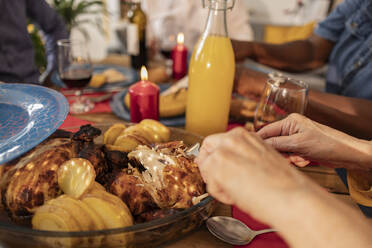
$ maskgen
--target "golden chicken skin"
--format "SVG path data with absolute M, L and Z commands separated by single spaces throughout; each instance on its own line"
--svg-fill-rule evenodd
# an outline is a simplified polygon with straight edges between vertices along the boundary
M 177 141 L 158 145 L 152 148 L 145 146 L 139 146 L 133 151 L 128 154 L 129 163 L 129 167 L 116 174 L 112 182 L 108 187 L 110 192 L 120 197 L 129 207 L 133 215 L 139 215 L 154 209 L 170 209 L 187 208 L 192 206 L 192 199 L 205 193 L 205 186 L 200 174 L 198 167 L 193 161 L 193 157 L 189 157 L 185 153 L 186 148 L 182 141 Z
M 81 157 L 90 160 L 96 171 L 98 179 L 108 170 L 102 147 L 94 145 L 93 139 L 100 135 L 101 131 L 89 125 L 80 127 L 82 128 L 75 134 L 63 132 L 63 135 L 54 134 L 47 140 L 43 142 L 27 153 L 12 161 L 0 166 L 0 187 L 2 207 L 6 210 L 11 218 L 18 222 L 29 219 L 32 215 L 36 207 L 43 205 L 47 201 L 54 198 L 63 193 L 58 185 L 57 170 L 63 163 L 73 158 Z

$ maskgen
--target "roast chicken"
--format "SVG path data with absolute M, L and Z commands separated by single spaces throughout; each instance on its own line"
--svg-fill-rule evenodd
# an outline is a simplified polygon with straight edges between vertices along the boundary
M 104 157 L 103 146 L 95 145 L 92 140 L 100 135 L 101 131 L 89 125 L 80 127 L 82 128 L 75 134 L 67 132 L 59 131 L 27 153 L 19 158 L 8 163 L 0 166 L 0 187 L 2 207 L 7 211 L 12 219 L 19 222 L 30 217 L 33 213 L 36 207 L 43 205 L 45 202 L 58 196 L 62 193 L 58 185 L 56 171 L 64 162 L 72 158 L 80 157 L 88 159 L 95 168 L 98 181 L 102 178 L 109 168 Z
M 134 216 L 138 216 L 145 220 L 152 219 L 154 214 L 159 214 L 159 211 L 153 211 L 159 209 L 163 210 L 188 208 L 192 206 L 192 199 L 205 193 L 205 186 L 202 179 L 197 165 L 193 162 L 193 158 L 186 155 L 185 152 L 186 148 L 182 141 L 177 141 L 158 145 L 154 147 L 143 146 L 139 146 L 133 151 L 128 154 L 129 163 L 128 168 L 121 169 L 119 172 L 114 174 L 112 182 L 108 186 L 108 190 L 112 193 L 120 197 L 128 206 Z
M 119 197 L 128 207 L 137 222 L 143 222 L 168 215 L 193 205 L 192 199 L 205 193 L 205 186 L 197 166 L 193 161 L 193 157 L 187 156 L 185 152 L 186 148 L 182 141 L 163 143 L 156 145 L 140 145 L 129 153 L 125 152 L 105 149 L 105 145 L 94 144 L 94 138 L 100 135 L 101 131 L 89 125 L 85 125 L 75 134 L 68 132 L 57 132 L 32 150 L 15 160 L 0 166 L 0 190 L 2 206 L 14 221 L 23 222 L 33 216 L 37 208 L 52 199 L 59 197 L 63 193 L 58 183 L 58 170 L 67 161 L 73 158 L 83 158 L 89 160 L 93 166 L 96 174 L 95 180 L 105 187 L 107 191 Z

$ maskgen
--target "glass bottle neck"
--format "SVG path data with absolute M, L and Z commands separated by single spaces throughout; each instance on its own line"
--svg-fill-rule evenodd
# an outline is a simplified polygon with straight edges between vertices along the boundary
M 203 35 L 206 36 L 212 35 L 215 36 L 221 36 L 228 37 L 227 25 L 226 20 L 227 0 L 209 0 L 209 6 L 208 4 L 209 12 L 206 27 Z
M 139 2 L 133 2 L 132 4 L 131 2 L 131 7 L 133 10 L 140 9 L 141 9 L 141 3 Z

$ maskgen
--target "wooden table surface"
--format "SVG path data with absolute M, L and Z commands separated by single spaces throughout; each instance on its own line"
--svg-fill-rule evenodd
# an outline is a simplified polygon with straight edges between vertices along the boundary
M 333 196 L 346 203 L 354 208 L 359 209 L 355 202 L 351 199 L 345 186 L 337 175 L 333 168 L 332 169 L 320 166 L 311 166 L 309 167 L 301 168 L 300 170 L 316 182 L 327 189 L 333 194 Z M 204 224 L 204 226 L 184 237 L 169 244 L 162 246 L 165 248 L 179 248 L 183 247 L 194 248 L 219 248 L 232 247 L 232 246 L 224 243 L 210 234 Z M 75 116 L 84 120 L 96 123 L 96 124 L 103 123 L 122 122 L 123 120 L 110 113 L 96 113 L 92 114 L 80 114 Z M 222 215 L 231 216 L 231 207 L 220 204 L 216 210 L 215 215 Z M 113 64 L 126 65 L 129 61 L 114 57 L 103 62 L 104 63 Z M 367 220 L 372 222 L 372 218 Z

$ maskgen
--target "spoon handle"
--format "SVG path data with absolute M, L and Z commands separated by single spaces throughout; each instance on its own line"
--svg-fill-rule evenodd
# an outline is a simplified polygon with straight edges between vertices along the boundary
M 255 231 L 255 235 L 258 235 L 271 232 L 276 232 L 276 230 L 272 229 L 263 229 L 265 230 Z

